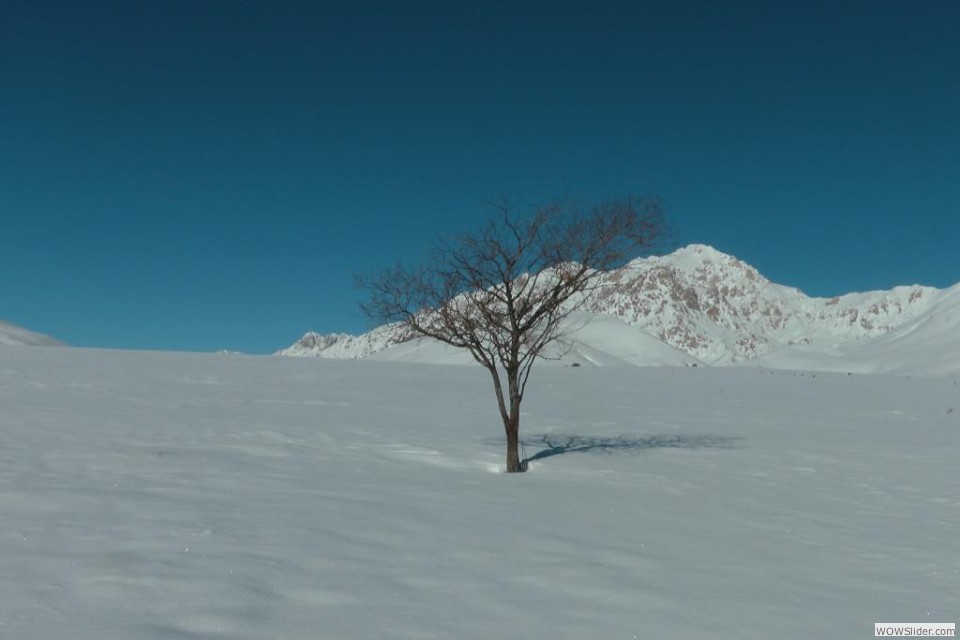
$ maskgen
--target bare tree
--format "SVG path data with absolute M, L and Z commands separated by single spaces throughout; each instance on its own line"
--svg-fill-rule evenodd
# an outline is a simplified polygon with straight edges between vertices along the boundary
M 629 197 L 581 210 L 558 204 L 537 208 L 526 218 L 517 217 L 507 204 L 495 205 L 496 212 L 479 231 L 437 242 L 429 260 L 415 268 L 398 264 L 368 279 L 357 279 L 370 296 L 361 309 L 373 321 L 393 323 L 404 335 L 426 337 L 466 350 L 490 372 L 507 441 L 506 472 L 520 472 L 526 469 L 518 454 L 520 408 L 534 361 L 545 356 L 545 348 L 562 336 L 563 321 L 585 302 L 602 273 L 657 247 L 664 238 L 666 226 L 660 201 L 653 197 Z

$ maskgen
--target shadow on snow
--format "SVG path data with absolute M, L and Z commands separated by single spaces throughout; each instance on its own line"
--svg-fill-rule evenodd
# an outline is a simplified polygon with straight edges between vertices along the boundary
M 687 449 L 701 449 L 710 448 L 729 449 L 736 448 L 740 438 L 710 435 L 653 435 L 641 437 L 629 436 L 588 436 L 545 434 L 533 436 L 523 441 L 524 446 L 541 445 L 545 447 L 533 455 L 525 458 L 522 463 L 525 467 L 527 463 L 554 456 L 569 453 L 589 452 L 611 454 L 617 452 L 666 448 Z

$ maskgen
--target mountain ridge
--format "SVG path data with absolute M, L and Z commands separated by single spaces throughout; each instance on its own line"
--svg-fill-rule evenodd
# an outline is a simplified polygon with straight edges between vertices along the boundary
M 860 350 L 867 343 L 923 319 L 959 286 L 943 290 L 921 285 L 900 286 L 887 290 L 849 293 L 829 298 L 810 297 L 796 288 L 772 282 L 751 265 L 706 245 L 692 244 L 666 255 L 637 259 L 600 277 L 597 288 L 582 308 L 588 316 L 612 318 L 673 348 L 667 353 L 640 335 L 606 325 L 627 341 L 618 345 L 594 329 L 590 335 L 573 331 L 570 342 L 593 348 L 598 340 L 605 342 L 603 351 L 618 359 L 618 351 L 638 354 L 653 349 L 659 356 L 633 358 L 646 364 L 679 364 L 675 351 L 685 354 L 684 364 L 724 365 L 781 361 L 768 355 L 783 351 L 800 353 L 827 352 L 840 357 Z M 309 333 L 277 355 L 346 358 L 367 358 L 412 338 L 390 326 L 380 326 L 362 335 Z M 960 355 L 960 348 L 943 331 L 940 339 Z

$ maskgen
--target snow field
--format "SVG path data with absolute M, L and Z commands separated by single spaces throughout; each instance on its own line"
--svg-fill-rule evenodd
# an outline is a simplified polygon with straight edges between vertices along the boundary
M 960 390 L 957 379 L 797 373 L 751 369 L 542 367 L 533 372 L 521 428 L 528 456 L 540 456 L 523 475 L 489 473 L 503 463 L 503 441 L 488 377 L 480 368 L 380 362 L 4 347 L 0 357 L 0 637 L 42 640 L 391 638 L 866 638 L 877 621 L 960 622 Z

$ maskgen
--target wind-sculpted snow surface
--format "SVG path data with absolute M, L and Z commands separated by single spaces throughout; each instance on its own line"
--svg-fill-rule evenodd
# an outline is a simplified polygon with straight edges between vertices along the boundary
M 384 638 L 531 638 L 708 638 L 747 640 L 869 637 L 878 621 L 960 622 L 960 497 L 960 388 L 956 379 L 772 372 L 755 369 L 546 367 L 535 371 L 524 405 L 524 438 L 530 473 L 501 475 L 502 432 L 485 373 L 480 367 L 447 367 L 366 361 L 9 348 L 0 361 L 0 638 L 37 640 L 116 640 Z
M 897 355 L 882 352 L 883 340 L 870 352 L 875 360 L 841 365 L 847 351 L 916 322 L 923 322 L 950 292 L 922 286 L 898 287 L 888 291 L 853 293 L 832 298 L 811 298 L 796 289 L 772 283 L 751 266 L 705 245 L 691 245 L 666 256 L 640 259 L 605 275 L 583 310 L 599 317 L 616 333 L 608 336 L 596 330 L 597 324 L 581 323 L 592 330 L 571 332 L 566 342 L 584 352 L 591 351 L 603 355 L 595 360 L 646 366 L 686 364 L 730 365 L 769 356 L 767 364 L 782 362 L 799 367 L 885 371 L 899 371 Z M 310 334 L 279 354 L 341 358 L 367 357 L 410 338 L 382 327 L 361 336 Z M 942 348 L 955 351 L 960 343 L 960 335 L 941 334 Z M 413 361 L 428 361 L 430 353 L 408 348 L 403 350 Z M 633 328 L 632 334 L 608 324 L 611 317 Z M 960 359 L 947 372 L 960 371 Z M 560 358 L 569 365 L 574 360 Z

